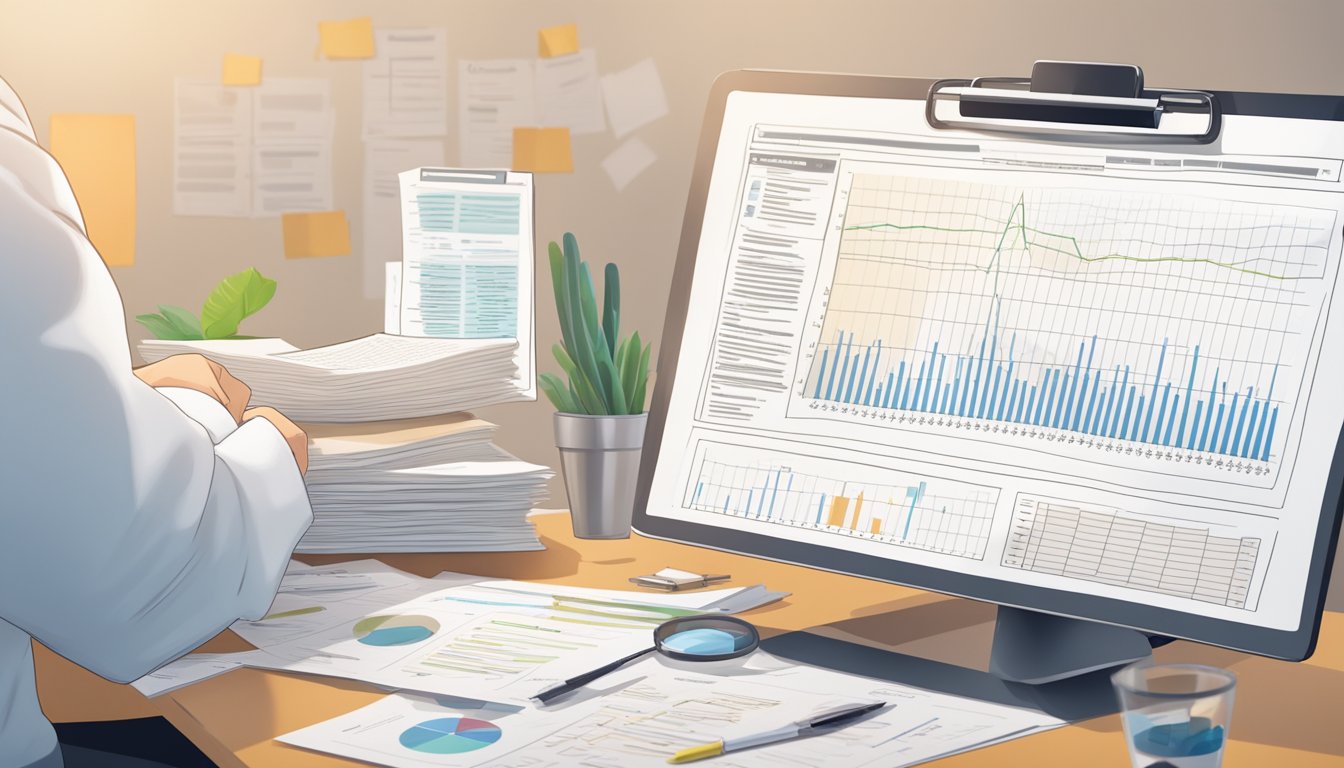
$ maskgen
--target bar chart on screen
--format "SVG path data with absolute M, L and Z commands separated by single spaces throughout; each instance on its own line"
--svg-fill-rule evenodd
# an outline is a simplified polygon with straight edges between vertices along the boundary
M 1179 461 L 1200 477 L 1265 486 L 1290 463 L 1287 435 L 1294 411 L 1309 390 L 1311 349 L 1322 320 L 1331 233 L 1337 226 L 1334 210 L 1164 194 L 1002 186 L 855 173 L 845 196 L 834 273 L 817 300 L 820 320 L 802 361 L 789 416 L 938 432 L 947 435 L 1151 470 Z
M 695 469 L 682 504 L 687 509 L 792 527 L 808 529 L 973 559 L 984 559 L 999 493 L 996 488 L 922 474 L 803 455 L 702 441 L 697 448 Z

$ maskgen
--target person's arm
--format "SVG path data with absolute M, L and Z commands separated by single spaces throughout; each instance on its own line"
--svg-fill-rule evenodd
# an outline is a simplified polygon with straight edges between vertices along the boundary
M 266 419 L 249 419 L 215 444 L 207 430 L 174 402 L 132 375 L 120 299 L 110 276 L 86 235 L 72 194 L 57 164 L 16 126 L 22 111 L 0 80 L 0 329 L 4 329 L 4 360 L 0 368 L 0 552 L 0 617 L 72 660 L 108 678 L 127 682 L 203 642 L 238 618 L 259 618 L 269 605 L 295 543 L 311 521 L 311 511 L 295 458 L 279 429 Z

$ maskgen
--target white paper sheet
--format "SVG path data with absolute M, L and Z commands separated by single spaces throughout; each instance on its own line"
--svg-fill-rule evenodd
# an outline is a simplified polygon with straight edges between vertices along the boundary
M 400 335 L 400 304 L 402 265 L 400 261 L 385 262 L 384 334 Z
M 509 168 L 512 164 L 512 129 L 516 126 L 534 125 L 536 121 L 535 89 L 532 62 L 524 59 L 459 61 L 458 91 L 459 95 L 459 164 L 466 167 L 485 168 Z
M 436 27 L 410 29 L 380 28 L 375 30 L 375 57 L 364 62 L 362 68 L 363 102 L 363 137 L 367 139 L 379 137 L 412 137 L 443 136 L 447 134 L 448 108 L 446 28 Z M 430 164 L 442 164 L 441 158 Z
M 252 91 L 248 88 L 233 88 L 219 85 L 217 81 L 177 78 L 174 84 L 174 138 L 173 212 L 177 215 L 245 217 L 251 215 L 251 180 Z
M 322 211 L 332 209 L 332 140 L 334 129 L 334 112 L 331 105 L 330 81 L 323 79 L 270 79 L 254 89 L 253 128 L 253 213 L 260 217 L 295 211 Z
M 385 262 L 401 259 L 400 196 L 398 174 L 408 169 L 424 166 L 438 166 L 444 164 L 444 143 L 442 139 L 411 139 L 375 138 L 364 142 L 364 168 L 362 234 L 362 258 L 364 266 L 364 298 L 376 299 L 384 295 Z
M 566 56 L 537 59 L 536 64 L 536 101 L 538 122 L 544 126 L 569 128 L 572 136 L 604 132 L 606 128 L 601 87 L 599 82 L 596 50 L 586 49 Z
M 246 665 L 248 659 L 257 659 L 265 654 L 260 651 L 246 651 L 237 653 L 216 654 L 208 653 L 191 654 L 177 659 L 132 682 L 131 686 L 145 696 L 151 698 L 205 680 Z
M 531 173 L 501 172 L 476 173 L 459 169 L 421 168 L 401 173 L 403 267 L 400 328 L 403 335 L 453 339 L 515 338 L 518 388 L 535 397 L 534 298 L 533 178 Z
M 601 82 L 608 116 L 615 136 L 619 139 L 634 130 L 666 115 L 668 111 L 667 100 L 657 68 L 652 58 L 647 58 L 627 69 L 603 76 Z
M 637 137 L 632 137 L 624 142 L 604 159 L 601 164 L 617 191 L 621 191 L 656 161 L 657 157 L 651 148 Z
M 880 701 L 889 705 L 874 715 L 831 733 L 734 752 L 715 758 L 714 765 L 741 768 L 836 765 L 897 768 L 1060 726 L 1063 722 L 1037 712 L 925 691 L 881 680 L 848 675 L 771 659 L 775 663 L 716 668 L 716 673 L 655 657 L 628 666 L 555 706 L 511 712 L 483 709 L 466 710 L 426 698 L 395 694 L 347 715 L 279 737 L 285 743 L 398 768 L 492 765 L 501 768 L 559 768 L 571 766 L 664 766 L 671 754 L 691 746 L 768 731 L 834 706 Z

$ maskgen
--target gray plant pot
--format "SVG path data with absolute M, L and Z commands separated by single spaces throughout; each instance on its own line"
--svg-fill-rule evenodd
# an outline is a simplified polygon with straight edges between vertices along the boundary
M 575 537 L 589 539 L 620 539 L 629 537 L 646 419 L 646 414 L 622 416 L 594 416 L 556 412 L 553 420 Z

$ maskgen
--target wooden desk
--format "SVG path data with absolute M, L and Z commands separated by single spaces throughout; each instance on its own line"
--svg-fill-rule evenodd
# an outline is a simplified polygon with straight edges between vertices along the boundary
M 386 563 L 426 577 L 447 570 L 550 583 L 626 589 L 628 577 L 668 566 L 735 575 L 732 586 L 759 582 L 793 593 L 787 600 L 751 612 L 748 617 L 767 634 L 830 625 L 818 632 L 970 665 L 986 659 L 994 611 L 992 606 L 871 581 L 637 537 L 622 541 L 580 541 L 571 535 L 565 514 L 536 518 L 547 551 L 534 553 L 380 556 Z M 376 700 L 382 693 L 360 683 L 242 669 L 148 701 L 130 687 L 109 683 L 38 647 L 37 660 L 39 691 L 45 712 L 54 720 L 89 720 L 164 715 L 221 766 L 347 767 L 363 765 L 273 742 L 275 736 L 340 715 Z M 1240 676 L 1237 700 L 1225 766 L 1344 766 L 1344 614 L 1327 613 L 1316 655 L 1306 663 L 1290 664 L 1177 641 L 1156 651 L 1160 661 L 1192 661 L 1230 668 Z M 1109 716 L 939 761 L 939 767 L 1020 765 L 1100 768 L 1128 766 L 1118 716 Z M 250 646 L 228 631 L 206 644 L 204 651 L 244 650 Z M 314 565 L 352 559 L 347 556 L 302 556 Z

